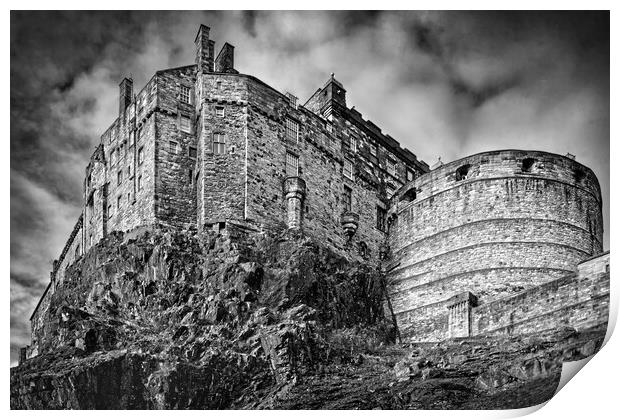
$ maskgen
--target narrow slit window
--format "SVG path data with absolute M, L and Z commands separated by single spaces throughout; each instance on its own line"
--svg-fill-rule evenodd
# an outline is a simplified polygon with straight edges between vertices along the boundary
M 144 151 L 142 146 L 138 151 L 138 164 L 142 164 L 144 161 Z
M 385 209 L 377 205 L 376 210 L 377 215 L 376 220 L 376 225 L 377 229 L 383 232 L 387 231 L 386 230 L 386 217 L 387 213 Z
M 344 188 L 343 198 L 344 210 L 346 212 L 351 212 L 352 210 L 352 189 L 349 187 L 345 185 Z

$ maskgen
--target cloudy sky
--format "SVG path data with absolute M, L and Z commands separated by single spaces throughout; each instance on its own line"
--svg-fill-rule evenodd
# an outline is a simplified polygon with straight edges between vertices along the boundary
M 306 12 L 96 12 L 85 13 L 11 12 L 11 45 L 10 234 L 11 361 L 16 360 L 18 348 L 29 343 L 29 317 L 46 285 L 53 258 L 57 258 L 79 214 L 84 168 L 103 131 L 113 122 L 118 110 L 118 85 L 124 75 L 133 75 L 135 88 L 140 89 L 156 70 L 193 63 L 195 33 L 200 23 L 210 26 L 217 52 L 225 40 L 236 47 L 235 67 L 241 72 L 252 74 L 279 90 L 295 92 L 303 103 L 333 72 L 346 88 L 349 104 L 432 166 L 439 156 L 444 162 L 485 150 L 508 148 L 537 149 L 563 154 L 569 152 L 596 172 L 604 194 L 605 248 L 609 248 L 609 13 L 523 12 L 388 12 L 384 13 Z

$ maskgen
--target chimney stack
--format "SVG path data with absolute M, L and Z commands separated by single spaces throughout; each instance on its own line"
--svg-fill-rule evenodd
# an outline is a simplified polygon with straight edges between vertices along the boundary
M 214 41 L 209 40 L 209 34 L 210 28 L 205 25 L 201 24 L 195 40 L 196 52 L 195 62 L 198 68 L 198 72 L 205 73 L 214 71 Z
M 119 116 L 123 115 L 124 112 L 131 103 L 133 95 L 133 79 L 125 77 L 122 81 L 119 86 L 120 93 L 119 104 Z
M 215 61 L 215 72 L 226 73 L 238 73 L 234 69 L 234 46 L 226 42 L 223 46 L 217 57 Z

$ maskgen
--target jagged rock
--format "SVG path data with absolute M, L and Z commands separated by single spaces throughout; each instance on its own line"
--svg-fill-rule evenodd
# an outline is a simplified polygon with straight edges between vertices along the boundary
M 66 276 L 53 295 L 41 329 L 34 334 L 39 355 L 11 370 L 11 408 L 205 409 L 236 408 L 429 408 L 512 408 L 539 403 L 552 395 L 559 378 L 561 361 L 591 355 L 600 347 L 605 332 L 578 333 L 566 329 L 532 337 L 504 339 L 485 337 L 435 344 L 395 345 L 395 327 L 384 311 L 381 272 L 360 259 L 354 261 L 298 234 L 267 235 L 251 239 L 232 230 L 225 234 L 153 230 L 125 237 L 112 233 L 66 270 Z

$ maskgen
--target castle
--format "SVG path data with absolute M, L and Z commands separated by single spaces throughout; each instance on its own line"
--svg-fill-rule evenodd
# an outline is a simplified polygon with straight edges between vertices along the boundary
M 208 26 L 201 25 L 195 38 L 196 56 L 192 65 L 157 71 L 139 92 L 134 92 L 131 78 L 120 82 L 118 117 L 104 133 L 86 168 L 83 209 L 52 271 L 49 285 L 31 317 L 33 340 L 54 289 L 63 282 L 65 270 L 111 231 L 128 231 L 145 226 L 223 230 L 234 224 L 251 233 L 282 229 L 299 230 L 342 252 L 353 253 L 383 266 L 388 282 L 386 309 L 392 313 L 404 339 L 429 341 L 494 332 L 509 333 L 552 326 L 558 322 L 580 328 L 606 324 L 605 304 L 609 295 L 608 254 L 591 259 L 602 252 L 602 208 L 599 184 L 593 172 L 572 158 L 549 153 L 511 150 L 477 154 L 430 170 L 429 166 L 346 103 L 346 88 L 333 76 L 302 105 L 292 93 L 282 94 L 253 76 L 240 73 L 234 68 L 234 47 L 226 42 L 216 57 Z

